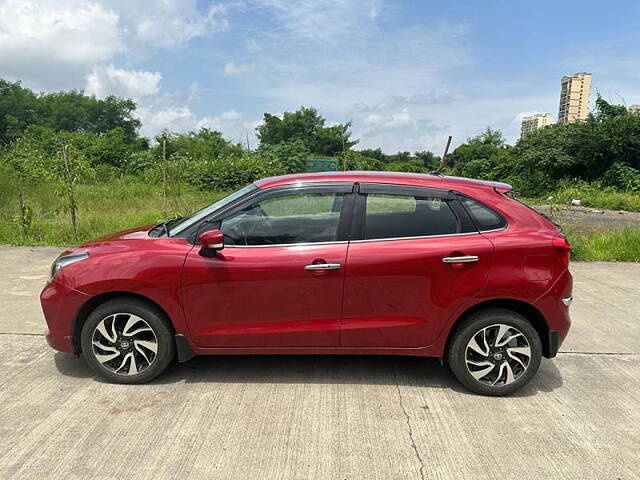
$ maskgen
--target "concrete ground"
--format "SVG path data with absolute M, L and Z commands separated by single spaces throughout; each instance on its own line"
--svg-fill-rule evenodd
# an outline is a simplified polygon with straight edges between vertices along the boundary
M 113 386 L 93 377 L 81 359 L 51 351 L 41 336 L 44 324 L 37 297 L 57 249 L 0 247 L 0 479 L 56 478 L 355 479 L 538 479 L 542 478 L 617 479 L 640 478 L 640 264 L 573 263 L 575 282 L 572 331 L 556 360 L 545 360 L 534 382 L 511 398 L 487 398 L 469 394 L 433 359 L 387 357 L 206 357 L 175 366 L 153 383 L 141 386 Z

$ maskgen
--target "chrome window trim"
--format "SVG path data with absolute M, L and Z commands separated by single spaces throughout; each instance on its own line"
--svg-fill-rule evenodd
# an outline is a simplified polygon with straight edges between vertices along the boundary
M 497 229 L 485 230 L 480 230 L 479 233 L 488 233 L 501 231 L 506 229 L 509 227 L 509 223 L 508 222 L 506 226 Z
M 473 232 L 458 233 L 450 234 L 430 235 L 422 236 L 400 237 L 378 238 L 374 239 L 370 239 L 354 240 L 349 243 L 360 243 L 371 242 L 388 241 L 407 240 L 422 239 L 437 238 L 459 236 L 477 235 L 482 232 L 475 231 Z
M 256 245 L 225 245 L 223 249 L 232 248 L 258 248 L 281 247 L 293 247 L 302 246 L 323 245 L 342 244 L 346 244 L 350 242 L 346 241 L 315 242 L 295 243 L 278 244 Z

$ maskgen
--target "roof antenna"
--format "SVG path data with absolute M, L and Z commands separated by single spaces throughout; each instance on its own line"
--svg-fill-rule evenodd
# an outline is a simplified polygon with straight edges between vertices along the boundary
M 444 168 L 446 164 L 446 159 L 450 145 L 452 140 L 452 136 L 450 135 L 449 134 L 448 138 L 444 152 L 439 166 L 436 170 L 431 172 L 432 175 L 441 175 L 441 172 Z

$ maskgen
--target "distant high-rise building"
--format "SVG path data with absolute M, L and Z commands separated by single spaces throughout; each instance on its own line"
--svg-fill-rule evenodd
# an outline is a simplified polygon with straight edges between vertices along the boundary
M 561 80 L 561 87 L 558 118 L 558 123 L 570 123 L 587 118 L 589 110 L 589 101 L 592 73 L 581 72 L 571 76 L 563 76 Z
M 532 131 L 552 123 L 552 117 L 550 113 L 539 113 L 529 116 L 523 117 L 521 125 L 521 139 L 523 139 Z
M 632 105 L 628 107 L 628 112 L 631 114 L 640 115 L 640 105 Z

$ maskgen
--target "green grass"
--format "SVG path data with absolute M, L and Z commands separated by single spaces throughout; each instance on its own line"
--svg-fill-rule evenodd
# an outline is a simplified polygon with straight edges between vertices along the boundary
M 19 211 L 18 190 L 9 178 L 0 178 L 0 244 L 29 245 L 74 245 L 113 232 L 136 226 L 160 221 L 168 217 L 185 215 L 219 199 L 227 193 L 221 192 L 204 192 L 185 185 L 174 186 L 169 193 L 166 213 L 164 209 L 162 188 L 131 177 L 98 184 L 77 186 L 78 220 L 78 240 L 74 239 L 69 213 L 61 209 L 62 201 L 55 193 L 55 185 L 44 183 L 31 187 L 25 195 L 25 201 L 32 212 L 32 221 L 26 237 L 22 232 L 17 219 Z
M 640 227 L 636 228 L 630 228 L 592 232 L 584 234 L 575 233 L 568 229 L 566 233 L 573 247 L 571 257 L 575 261 L 617 261 L 640 262 Z
M 613 210 L 640 211 L 640 193 L 625 191 L 620 191 L 607 187 L 601 187 L 595 184 L 577 183 L 574 185 L 568 185 L 560 188 L 555 192 L 536 198 L 527 198 L 519 199 L 530 205 L 556 204 L 563 205 L 569 205 L 573 199 L 580 199 L 582 206 L 596 208 Z

